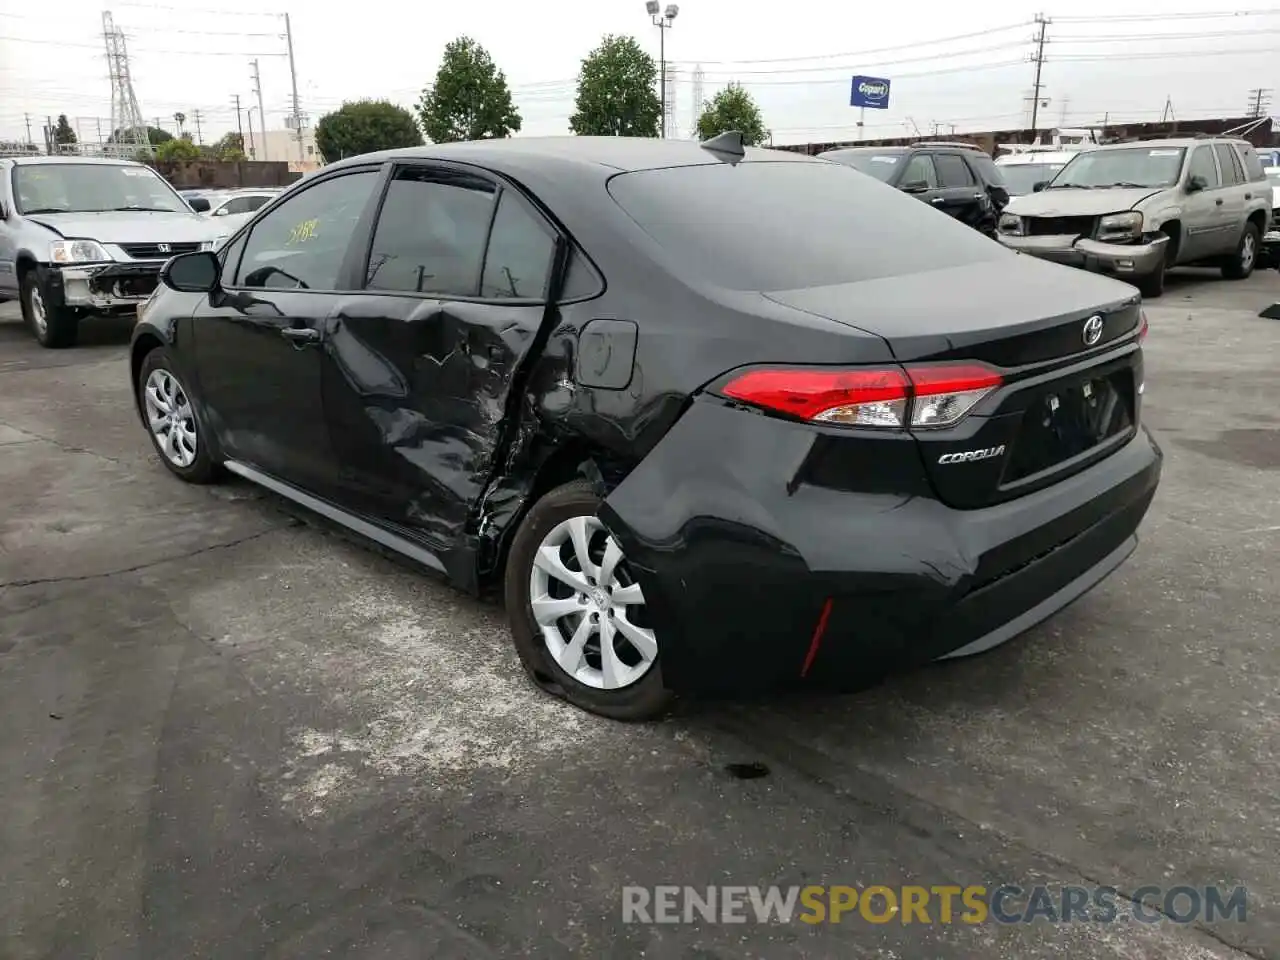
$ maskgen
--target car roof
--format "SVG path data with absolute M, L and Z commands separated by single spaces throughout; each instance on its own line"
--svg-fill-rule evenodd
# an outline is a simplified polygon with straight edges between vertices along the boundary
M 872 146 L 864 147 L 838 148 L 822 152 L 817 156 L 822 157 L 858 155 L 888 155 L 907 152 L 912 147 L 901 145 L 877 147 Z
M 76 156 L 59 156 L 37 155 L 35 156 L 21 156 L 10 158 L 17 165 L 74 164 L 111 165 L 118 166 L 145 167 L 146 165 L 130 160 L 100 157 Z
M 576 169 L 608 174 L 617 172 L 712 164 L 731 158 L 703 148 L 698 142 L 632 137 L 564 137 L 524 137 L 426 145 L 362 155 L 327 165 L 324 170 L 387 160 L 436 160 L 478 164 L 503 172 L 513 169 L 532 170 L 545 174 Z M 814 158 L 794 152 L 748 147 L 736 162 L 816 162 Z
M 1192 137 L 1137 140 L 1087 147 L 1088 153 L 1097 150 L 1111 150 L 1131 148 L 1150 148 L 1159 149 L 1188 148 L 1203 144 L 1216 143 L 1232 143 L 1251 146 L 1248 141 L 1237 137 Z

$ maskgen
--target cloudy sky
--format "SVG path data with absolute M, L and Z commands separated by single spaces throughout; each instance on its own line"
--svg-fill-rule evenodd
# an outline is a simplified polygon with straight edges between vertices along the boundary
M 282 13 L 291 16 L 300 99 L 313 120 L 347 99 L 379 96 L 411 108 L 435 72 L 444 43 L 468 33 L 488 48 L 510 82 L 528 135 L 566 134 L 580 59 L 607 33 L 631 33 L 657 57 L 659 31 L 651 25 L 642 0 L 564 0 L 551 4 L 493 0 L 415 4 L 400 0 L 364 0 L 360 3 L 226 0 L 224 10 L 211 0 L 124 3 L 107 0 L 65 0 L 47 5 L 0 0 L 0 139 L 24 138 L 28 113 L 36 140 L 45 115 L 68 114 L 87 141 L 109 126 L 110 94 L 101 36 L 104 5 L 128 38 L 136 94 L 145 117 L 173 129 L 173 113 L 199 114 L 205 142 L 237 126 L 233 98 L 253 104 L 250 59 L 258 57 L 268 128 L 282 129 L 291 94 Z M 867 113 L 867 137 L 1023 126 L 1032 79 L 1036 5 L 1022 0 L 989 0 L 985 3 L 834 3 L 829 0 L 686 0 L 667 38 L 666 55 L 676 71 L 677 133 L 687 137 L 692 126 L 696 66 L 702 65 L 704 99 L 731 80 L 742 83 L 757 98 L 778 143 L 853 138 L 858 111 L 848 106 L 849 76 L 859 73 L 892 79 L 891 108 Z M 1280 88 L 1280 5 L 1233 6 L 1221 0 L 1043 0 L 1048 19 L 1042 115 L 1054 124 L 1159 119 L 1168 99 L 1177 118 L 1242 115 L 1252 88 Z

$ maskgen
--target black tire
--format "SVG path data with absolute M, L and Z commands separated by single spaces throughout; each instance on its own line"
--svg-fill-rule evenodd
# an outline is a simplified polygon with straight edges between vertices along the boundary
M 140 413 L 144 427 L 161 461 L 173 474 L 186 482 L 196 484 L 207 484 L 217 480 L 219 473 L 219 462 L 211 446 L 211 433 L 205 426 L 196 412 L 196 405 L 191 403 L 184 380 L 174 367 L 171 356 L 165 347 L 157 347 L 145 356 L 141 365 L 136 388 Z M 157 371 L 165 371 L 186 398 L 192 415 L 184 420 L 195 437 L 195 457 L 189 464 L 181 464 L 175 461 L 162 446 L 150 424 L 145 390 L 152 374 Z
M 1236 250 L 1229 260 L 1222 268 L 1222 274 L 1225 278 L 1235 280 L 1246 279 L 1251 275 L 1257 263 L 1258 257 L 1260 236 L 1258 228 L 1253 222 L 1247 222 Z
M 530 579 L 535 558 L 546 537 L 560 524 L 576 516 L 595 517 L 601 502 L 588 482 L 580 480 L 560 486 L 536 502 L 523 518 L 512 542 L 505 569 L 505 600 L 508 618 L 516 650 L 526 671 L 535 684 L 587 711 L 620 721 L 641 721 L 657 719 L 669 709 L 674 697 L 663 685 L 660 654 L 641 678 L 627 686 L 611 690 L 601 689 L 584 684 L 564 671 L 551 655 L 533 614 Z
M 20 280 L 20 297 L 23 319 L 39 343 L 45 348 L 58 349 L 74 346 L 78 337 L 79 317 L 74 311 L 64 306 L 51 306 L 49 297 L 42 283 L 37 269 L 29 268 L 22 272 Z
M 1160 297 L 1164 293 L 1167 268 L 1167 252 L 1156 268 L 1152 273 L 1137 280 L 1137 286 L 1145 299 L 1154 299 Z

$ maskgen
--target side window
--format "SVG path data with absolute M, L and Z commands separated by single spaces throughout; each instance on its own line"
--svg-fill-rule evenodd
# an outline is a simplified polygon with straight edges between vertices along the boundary
M 975 154 L 968 157 L 969 163 L 989 185 L 999 187 L 1006 187 L 1007 183 L 999 166 L 988 156 L 984 154 Z
M 327 290 L 336 289 L 342 264 L 352 240 L 356 226 L 371 196 L 378 175 L 373 171 L 362 171 L 322 181 L 298 193 L 257 222 L 250 233 L 238 272 L 239 284 L 246 287 Z
M 242 234 L 231 244 L 226 246 L 219 254 L 222 264 L 221 283 L 224 288 L 235 286 L 235 279 L 247 239 L 246 235 Z
M 245 212 L 252 212 L 257 210 L 266 204 L 270 197 L 263 195 L 248 196 L 250 197 L 241 198 L 245 205 Z
M 222 209 L 226 215 L 239 214 L 249 212 L 254 208 L 250 204 L 250 198 L 244 197 L 237 197 L 229 201 Z
M 488 298 L 539 298 L 544 296 L 554 254 L 554 238 L 545 225 L 537 220 L 524 206 L 511 190 L 502 193 L 494 220 L 485 261 L 480 296 Z
M 1250 144 L 1238 144 L 1237 149 L 1242 156 L 1245 170 L 1249 181 L 1257 181 L 1266 180 L 1266 175 L 1262 163 L 1255 149 Z
M 1234 151 L 1228 143 L 1214 144 L 1224 185 L 1231 185 L 1244 182 L 1243 170 Z
M 488 180 L 425 168 L 407 168 L 400 170 L 390 184 L 377 222 L 365 280 L 370 290 L 464 296 L 476 296 L 479 288 L 486 240 L 493 215 L 495 192 Z
M 973 175 L 962 157 L 952 154 L 939 154 L 934 158 L 942 186 L 948 188 L 974 186 Z
M 1192 154 L 1189 169 L 1189 177 L 1196 176 L 1204 178 L 1208 190 L 1221 186 L 1211 147 L 1206 145 L 1195 148 Z
M 930 188 L 938 188 L 939 182 L 932 155 L 920 153 L 913 156 L 909 161 L 899 182 L 903 184 L 921 181 L 925 182 Z

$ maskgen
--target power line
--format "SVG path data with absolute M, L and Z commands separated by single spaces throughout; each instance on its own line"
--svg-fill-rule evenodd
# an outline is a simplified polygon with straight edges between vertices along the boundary
M 1189 12 L 1154 14 L 1132 14 L 1106 15 L 1086 17 L 1055 17 L 1056 22 L 1067 23 L 1123 22 L 1159 22 L 1171 20 L 1226 19 L 1262 16 L 1273 16 L 1280 15 L 1280 8 L 1256 9 L 1258 10 L 1228 11 Z
M 271 52 L 255 53 L 243 51 L 213 51 L 201 49 L 191 50 L 179 50 L 144 47 L 131 49 L 133 53 L 141 53 L 168 54 L 186 56 L 286 57 L 285 52 Z M 49 45 L 61 48 L 99 49 L 97 45 L 92 44 L 30 38 L 0 36 L 0 41 Z

